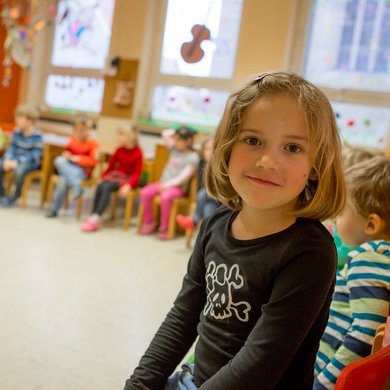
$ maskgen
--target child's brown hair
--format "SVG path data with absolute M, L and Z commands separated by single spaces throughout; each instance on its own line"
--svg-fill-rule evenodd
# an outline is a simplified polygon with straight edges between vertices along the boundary
M 17 106 L 14 113 L 15 117 L 24 117 L 34 122 L 39 118 L 39 112 L 35 108 L 30 105 L 26 104 L 22 104 L 22 105 Z
M 345 170 L 356 164 L 364 161 L 379 155 L 384 155 L 380 151 L 359 146 L 352 145 L 346 142 L 343 142 L 342 149 L 342 153 Z
M 384 220 L 387 231 L 390 231 L 390 159 L 384 156 L 377 156 L 354 165 L 348 169 L 346 177 L 349 195 L 358 214 L 367 218 L 370 214 L 376 213 Z
M 312 174 L 305 189 L 299 196 L 294 213 L 297 217 L 303 217 L 322 220 L 334 217 L 340 213 L 345 203 L 346 193 L 339 134 L 332 108 L 326 96 L 315 86 L 298 75 L 287 72 L 277 72 L 262 75 L 249 82 L 237 91 L 231 94 L 225 106 L 225 110 L 216 132 L 211 160 L 208 166 L 206 176 L 206 184 L 209 194 L 234 210 L 240 210 L 242 206 L 242 201 L 232 186 L 228 176 L 228 167 L 231 150 L 239 135 L 241 123 L 248 108 L 259 98 L 271 95 L 286 95 L 297 101 L 304 113 L 308 129 L 311 148 L 311 156 L 313 164 Z

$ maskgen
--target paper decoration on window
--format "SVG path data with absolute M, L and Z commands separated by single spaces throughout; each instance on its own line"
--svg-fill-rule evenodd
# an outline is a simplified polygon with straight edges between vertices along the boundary
M 103 69 L 108 52 L 111 36 L 112 23 L 115 0 L 59 0 L 54 40 L 52 58 L 52 65 L 60 67 L 68 67 L 92 69 Z
M 22 0 L 6 0 L 1 2 L 2 8 L 1 14 L 2 22 L 6 29 L 6 37 L 4 43 L 4 58 L 3 62 L 4 72 L 2 83 L 5 87 L 9 86 L 12 75 L 12 66 L 13 62 L 25 68 L 31 66 L 33 50 L 37 39 L 37 34 L 54 20 L 56 9 L 54 5 L 54 1 Z M 41 14 L 44 9 L 45 15 Z
M 347 103 L 335 102 L 331 102 L 335 113 L 336 121 L 341 133 L 343 139 L 352 144 L 363 146 L 385 149 L 389 141 L 390 117 L 390 110 L 389 108 Z

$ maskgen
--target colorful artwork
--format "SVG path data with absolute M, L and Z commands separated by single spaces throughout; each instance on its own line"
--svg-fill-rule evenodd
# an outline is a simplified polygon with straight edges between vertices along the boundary
M 227 91 L 212 90 L 204 88 L 193 88 L 181 86 L 171 86 L 157 85 L 154 90 L 153 99 L 152 111 L 151 115 L 153 120 L 160 120 L 170 122 L 174 122 L 191 124 L 195 124 L 212 127 L 216 126 L 221 118 L 228 95 Z
M 52 108 L 60 108 L 80 111 L 95 112 L 99 112 L 101 107 L 104 90 L 104 82 L 102 79 L 56 75 L 48 75 L 45 99 L 45 103 Z
M 31 66 L 33 51 L 36 41 L 37 35 L 43 28 L 52 23 L 56 10 L 54 5 L 54 1 L 41 1 L 39 5 L 37 0 L 2 0 L 0 4 L 2 8 L 1 13 L 2 22 L 6 29 L 7 33 L 4 43 L 4 58 L 3 62 L 4 72 L 2 83 L 5 87 L 9 86 L 12 75 L 12 63 L 14 62 L 20 66 L 26 68 Z
M 233 73 L 242 9 L 243 0 L 169 0 L 164 32 L 160 68 L 161 74 L 182 75 L 197 77 L 226 78 L 230 79 Z
M 337 124 L 340 130 L 342 138 L 350 144 L 385 149 L 389 143 L 390 139 L 389 135 L 390 131 L 390 108 L 378 107 L 356 104 L 336 102 L 331 102 L 335 112 Z
M 103 69 L 109 48 L 111 33 L 112 22 L 115 0 L 59 0 L 52 57 L 52 64 L 55 66 L 80 68 L 95 69 Z
M 324 86 L 340 89 L 347 89 L 380 91 L 389 92 L 390 85 L 390 1 L 383 0 L 315 0 L 312 8 L 311 23 L 308 35 L 309 39 L 304 72 L 305 76 L 315 83 Z

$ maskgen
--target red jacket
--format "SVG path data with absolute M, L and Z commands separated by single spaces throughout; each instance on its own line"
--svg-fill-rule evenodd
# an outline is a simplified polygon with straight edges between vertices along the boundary
M 99 146 L 95 139 L 88 139 L 85 141 L 80 141 L 77 137 L 72 137 L 69 142 L 65 147 L 65 151 L 69 151 L 73 155 L 79 156 L 79 160 L 76 164 L 83 168 L 89 178 L 93 169 L 97 163 L 96 154 L 97 154 L 97 150 Z
M 142 172 L 142 151 L 137 145 L 134 148 L 130 149 L 123 147 L 119 147 L 110 158 L 107 169 L 105 171 L 102 176 L 103 180 L 118 181 L 121 185 L 128 184 L 133 188 L 137 188 Z

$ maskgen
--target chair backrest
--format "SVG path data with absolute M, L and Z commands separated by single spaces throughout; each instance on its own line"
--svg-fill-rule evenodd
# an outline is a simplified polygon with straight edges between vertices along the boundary
M 390 384 L 390 346 L 388 346 L 365 358 L 359 360 L 349 365 L 342 370 L 337 380 L 335 390 L 378 390 L 387 389 Z
M 390 344 L 390 315 L 389 317 L 388 315 L 387 320 L 385 325 L 384 334 L 382 345 L 383 348 L 389 346 Z
M 165 145 L 161 144 L 156 144 L 155 152 L 154 165 L 154 171 L 151 179 L 150 182 L 154 182 L 159 180 L 161 177 L 162 173 L 169 158 L 170 151 L 169 150 Z

